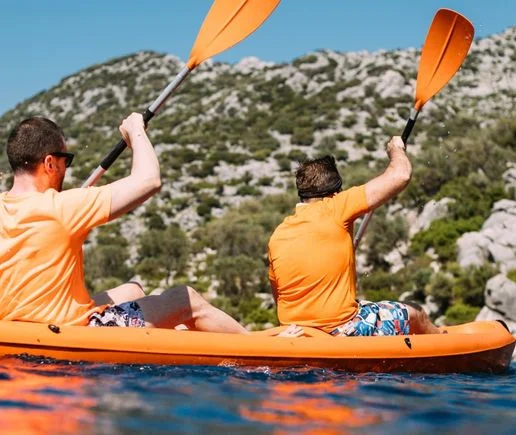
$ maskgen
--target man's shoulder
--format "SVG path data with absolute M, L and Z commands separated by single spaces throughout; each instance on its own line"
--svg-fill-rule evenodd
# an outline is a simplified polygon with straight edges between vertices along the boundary
M 51 189 L 54 193 L 52 194 L 62 197 L 70 198 L 71 197 L 75 198 L 80 197 L 96 196 L 105 192 L 110 192 L 110 188 L 108 184 L 103 186 L 82 187 L 67 189 L 68 190 L 63 190 L 59 192 Z

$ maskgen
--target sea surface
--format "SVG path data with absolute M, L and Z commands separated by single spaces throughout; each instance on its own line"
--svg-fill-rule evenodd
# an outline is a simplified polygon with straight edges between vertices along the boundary
M 0 359 L 0 434 L 52 433 L 147 434 L 339 434 L 350 433 L 397 434 L 401 433 L 436 434 L 458 433 L 477 434 L 490 433 L 503 434 L 516 433 L 516 363 L 506 375 L 473 375 L 358 374 L 302 367 L 287 370 L 264 367 L 250 368 L 120 365 L 59 362 L 45 359 L 7 357 Z

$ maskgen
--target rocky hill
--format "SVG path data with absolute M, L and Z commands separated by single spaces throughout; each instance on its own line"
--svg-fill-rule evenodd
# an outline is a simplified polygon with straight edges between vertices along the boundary
M 96 289 L 137 273 L 153 287 L 183 280 L 196 283 L 203 290 L 231 289 L 225 295 L 236 310 L 233 295 L 267 291 L 264 254 L 267 237 L 296 201 L 292 192 L 295 161 L 329 153 L 337 156 L 346 185 L 362 183 L 385 167 L 384 145 L 390 136 L 401 133 L 413 102 L 419 50 L 343 53 L 324 50 L 310 53 L 287 64 L 277 64 L 247 57 L 234 65 L 208 61 L 196 69 L 150 125 L 149 134 L 161 158 L 164 186 L 159 196 L 117 224 L 94 234 L 90 241 L 89 270 L 90 284 Z M 514 199 L 514 191 L 505 180 L 515 159 L 516 119 L 513 115 L 516 101 L 516 26 L 500 34 L 475 41 L 462 68 L 443 91 L 424 107 L 409 146 L 415 166 L 414 179 L 409 189 L 376 214 L 360 252 L 361 289 L 368 297 L 397 297 L 406 290 L 422 301 L 431 295 L 441 314 L 453 306 L 478 307 L 480 302 L 453 289 L 475 266 L 482 284 L 500 268 L 491 260 L 491 272 L 482 269 L 484 263 L 458 264 L 456 241 L 464 233 L 480 230 L 496 201 Z M 185 64 L 169 54 L 141 52 L 86 69 L 64 79 L 53 88 L 35 95 L 0 117 L 0 146 L 2 152 L 8 132 L 19 120 L 31 115 L 47 116 L 63 126 L 71 150 L 78 153 L 68 180 L 68 186 L 80 185 L 119 138 L 117 127 L 122 118 L 132 111 L 143 111 Z M 127 174 L 130 159 L 127 151 L 102 179 L 103 183 Z M 10 181 L 3 151 L 0 164 L 4 188 Z M 173 239 L 169 246 L 159 246 L 164 239 Z M 259 314 L 253 321 L 264 323 Z M 450 292 L 440 291 L 449 284 Z

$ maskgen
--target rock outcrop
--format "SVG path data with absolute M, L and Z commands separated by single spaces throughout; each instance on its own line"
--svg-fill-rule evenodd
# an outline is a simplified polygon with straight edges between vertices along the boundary
M 479 266 L 488 261 L 499 265 L 501 272 L 505 272 L 516 268 L 516 201 L 504 199 L 499 201 L 494 204 L 491 215 L 484 223 L 480 231 L 466 233 L 459 238 L 457 242 L 458 250 L 458 261 L 461 267 L 475 266 Z
M 503 320 L 507 325 L 511 333 L 516 337 L 516 283 L 503 274 L 498 274 L 492 278 L 486 283 L 485 294 L 485 305 L 477 316 L 476 320 Z M 512 358 L 516 360 L 516 351 Z
M 455 202 L 455 200 L 451 198 L 443 198 L 437 201 L 432 200 L 425 204 L 423 210 L 416 220 L 414 224 L 410 227 L 409 231 L 410 237 L 421 231 L 428 229 L 428 228 L 434 220 L 440 219 L 446 217 L 448 213 L 448 204 Z

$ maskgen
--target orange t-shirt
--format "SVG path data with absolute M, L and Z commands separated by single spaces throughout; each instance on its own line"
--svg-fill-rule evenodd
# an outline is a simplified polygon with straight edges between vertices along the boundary
M 293 323 L 303 326 L 315 327 L 329 332 L 351 319 L 357 313 L 355 259 L 352 238 L 354 219 L 368 211 L 364 185 L 361 185 L 316 202 L 297 204 L 294 215 L 287 217 L 276 229 L 269 240 L 269 277 L 272 286 L 276 289 L 278 317 L 282 325 Z
M 84 285 L 82 245 L 91 229 L 108 221 L 111 207 L 111 192 L 109 186 L 73 189 L 61 192 L 50 189 L 43 193 L 33 192 L 17 196 L 10 196 L 6 193 L 0 194 L 0 319 L 7 320 L 27 321 L 65 325 L 86 325 L 92 312 L 100 312 L 105 307 L 96 307 Z

